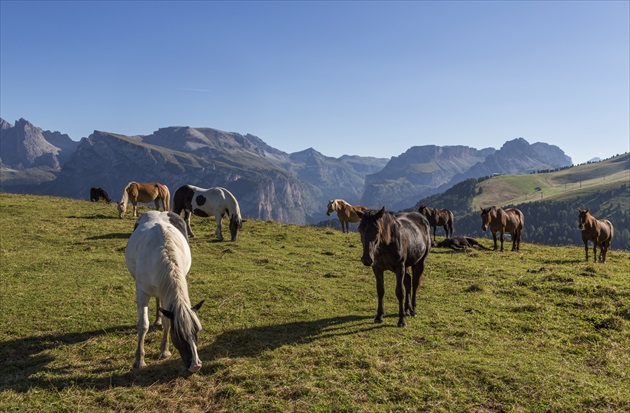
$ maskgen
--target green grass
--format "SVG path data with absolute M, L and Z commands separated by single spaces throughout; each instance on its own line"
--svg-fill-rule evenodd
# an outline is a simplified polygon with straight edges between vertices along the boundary
M 543 200 L 553 200 L 560 201 L 590 194 L 594 192 L 616 188 L 630 183 L 630 154 L 625 154 L 600 162 L 582 165 L 554 172 L 533 174 L 496 176 L 478 183 L 482 192 L 472 200 L 472 210 L 476 210 L 481 206 L 518 204 Z
M 393 274 L 386 275 L 385 323 L 372 324 L 376 309 L 375 285 L 371 269 L 360 264 L 361 247 L 357 233 L 247 220 L 237 242 L 214 242 L 214 222 L 193 217 L 195 238 L 190 241 L 194 264 L 188 277 L 191 301 L 207 300 L 199 313 L 204 329 L 198 338 L 204 366 L 198 374 L 187 375 L 176 351 L 170 360 L 158 360 L 160 332 L 150 332 L 146 340 L 147 369 L 132 370 L 136 340 L 135 286 L 124 264 L 124 249 L 135 220 L 116 218 L 115 206 L 60 198 L 0 194 L 1 252 L 0 411 L 40 412 L 157 411 L 188 412 L 220 411 L 237 412 L 385 412 L 398 411 L 467 412 L 618 412 L 630 410 L 630 277 L 630 254 L 611 250 L 607 264 L 585 263 L 583 247 L 548 247 L 524 243 L 520 253 L 474 251 L 458 253 L 437 249 L 430 254 L 418 303 L 418 314 L 405 329 L 398 329 Z

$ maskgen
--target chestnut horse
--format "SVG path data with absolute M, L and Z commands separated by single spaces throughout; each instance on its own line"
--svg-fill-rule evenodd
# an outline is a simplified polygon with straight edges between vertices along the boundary
M 361 220 L 357 213 L 358 212 L 365 212 L 367 208 L 359 205 L 353 206 L 348 203 L 342 199 L 329 200 L 327 210 L 327 215 L 330 216 L 335 210 L 337 213 L 337 215 L 342 227 L 342 232 L 347 233 L 349 232 L 349 223 L 355 223 Z
M 128 202 L 131 201 L 133 208 L 133 217 L 137 217 L 137 202 L 145 203 L 154 202 L 156 210 L 159 210 L 159 201 L 161 200 L 164 211 L 169 211 L 170 199 L 170 193 L 166 185 L 158 183 L 144 183 L 130 182 L 123 191 L 120 201 L 117 206 L 119 214 L 119 218 L 123 219 L 126 212 Z
M 377 313 L 373 323 L 382 323 L 384 312 L 383 304 L 384 290 L 384 271 L 388 270 L 396 273 L 396 294 L 399 304 L 399 314 L 398 327 L 406 327 L 405 316 L 416 316 L 416 297 L 418 288 L 421 283 L 426 259 L 429 253 L 431 244 L 429 222 L 423 215 L 413 212 L 395 214 L 385 211 L 384 207 L 378 211 L 356 212 L 361 219 L 358 230 L 360 234 L 363 247 L 362 262 L 365 266 L 371 266 L 376 279 L 378 302 Z M 412 268 L 413 281 L 407 270 L 407 266 Z M 403 307 L 403 296 L 405 303 Z
M 600 251 L 599 262 L 606 263 L 606 254 L 610 245 L 614 232 L 614 228 L 611 222 L 607 220 L 599 220 L 597 219 L 589 213 L 589 209 L 583 210 L 578 208 L 579 216 L 579 227 L 582 232 L 582 239 L 584 244 L 586 255 L 586 260 L 588 263 L 588 240 L 593 243 L 594 262 L 597 262 L 597 246 L 600 246 Z
M 454 214 L 450 210 L 446 209 L 440 209 L 429 207 L 423 205 L 419 207 L 418 212 L 425 216 L 428 220 L 430 224 L 433 229 L 433 240 L 435 240 L 436 234 L 436 230 L 437 226 L 443 226 L 446 234 L 446 238 L 450 238 L 453 237 L 454 229 Z
M 489 226 L 493 236 L 494 244 L 494 250 L 497 250 L 497 237 L 496 233 L 500 231 L 501 251 L 504 251 L 504 236 L 505 232 L 510 233 L 513 242 L 512 251 L 519 251 L 520 247 L 522 232 L 524 225 L 524 216 L 522 212 L 515 208 L 510 208 L 504 209 L 493 206 L 489 208 L 481 208 L 482 230 L 486 231 Z

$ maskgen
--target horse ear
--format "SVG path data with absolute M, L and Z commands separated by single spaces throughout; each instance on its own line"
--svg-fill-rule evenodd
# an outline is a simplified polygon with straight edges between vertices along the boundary
M 385 207 L 381 207 L 383 208 L 376 213 L 378 214 L 375 214 L 376 219 L 379 219 L 384 215 L 385 211 Z
M 480 210 L 483 212 L 484 212 L 484 208 L 480 206 Z
M 581 213 L 582 212 L 581 208 L 577 208 L 578 212 Z
M 174 314 L 170 311 L 164 309 L 160 307 L 159 306 L 159 311 L 165 316 L 171 320 L 173 320 L 174 316 Z
M 589 213 L 590 209 L 587 209 L 583 212 L 588 213 Z
M 197 304 L 191 308 L 192 310 L 196 312 L 200 309 L 202 305 L 205 301 L 206 300 L 203 300 L 201 301 Z

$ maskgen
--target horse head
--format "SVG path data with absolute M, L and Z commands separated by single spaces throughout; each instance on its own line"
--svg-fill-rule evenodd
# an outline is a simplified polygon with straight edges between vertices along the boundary
M 481 211 L 482 225 L 482 231 L 486 231 L 492 220 L 492 216 L 491 211 L 492 211 L 494 207 L 486 208 L 480 207 Z
M 196 305 L 190 308 L 191 312 L 180 312 L 178 313 L 159 308 L 159 311 L 171 321 L 171 336 L 173 344 L 177 349 L 186 368 L 193 374 L 200 369 L 202 365 L 197 349 L 197 338 L 198 334 L 201 329 L 201 324 L 197 318 L 196 313 L 204 303 L 204 299 Z M 179 317 L 189 319 L 187 320 L 175 319 Z
M 230 228 L 231 237 L 231 241 L 234 241 L 233 242 L 237 240 L 238 233 L 239 231 L 242 227 L 242 219 L 237 215 L 235 214 L 230 217 L 229 230 Z
M 125 215 L 126 211 L 127 203 L 123 201 L 121 201 L 117 203 L 117 208 L 119 216 L 119 218 L 123 219 Z
M 336 200 L 331 200 L 328 202 L 327 211 L 327 216 L 329 216 L 333 213 L 336 208 Z
M 381 236 L 382 228 L 381 221 L 385 213 L 385 206 L 377 212 L 371 211 L 362 212 L 358 211 L 356 213 L 361 219 L 358 229 L 360 234 L 363 247 L 363 253 L 361 259 L 362 263 L 366 266 L 372 266 L 374 263 L 374 258 L 377 247 L 381 240 Z
M 578 214 L 579 227 L 580 231 L 585 229 L 585 224 L 588 220 L 589 222 L 590 216 L 589 209 L 583 210 L 579 208 L 578 207 L 578 211 L 579 215 Z

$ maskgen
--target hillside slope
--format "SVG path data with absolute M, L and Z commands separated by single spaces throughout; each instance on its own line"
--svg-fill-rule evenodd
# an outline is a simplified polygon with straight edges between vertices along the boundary
M 582 243 L 580 232 L 577 228 L 577 208 L 589 208 L 592 214 L 598 218 L 611 220 L 616 229 L 611 248 L 630 250 L 630 154 L 624 154 L 599 162 L 581 165 L 550 172 L 521 175 L 496 176 L 467 180 L 442 193 L 421 200 L 413 207 L 415 211 L 420 204 L 453 210 L 456 215 L 456 233 L 489 238 L 489 233 L 483 233 L 480 228 L 479 208 L 490 206 L 515 206 L 525 212 L 526 222 L 523 238 L 531 242 L 553 245 L 573 245 Z

